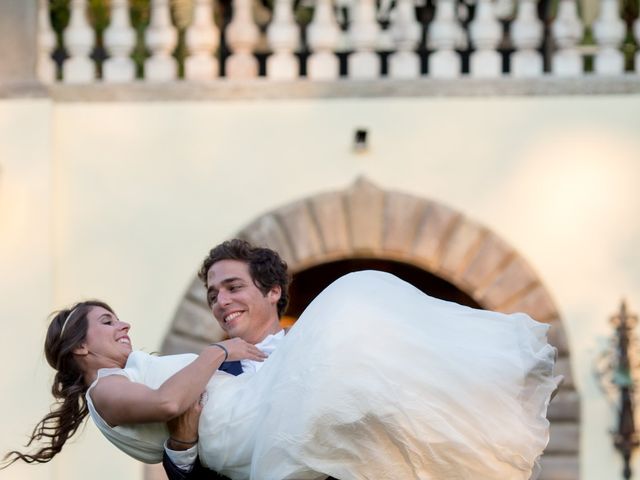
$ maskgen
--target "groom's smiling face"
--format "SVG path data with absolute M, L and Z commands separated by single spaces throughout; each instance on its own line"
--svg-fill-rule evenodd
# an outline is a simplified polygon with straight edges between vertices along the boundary
M 280 297 L 280 287 L 277 286 L 264 293 L 257 287 L 250 274 L 247 262 L 226 259 L 216 262 L 210 268 L 207 275 L 208 297 L 214 316 L 224 331 L 231 337 L 239 337 L 250 343 L 257 343 L 273 332 L 274 324 L 279 329 L 279 322 L 277 312 L 277 303 Z

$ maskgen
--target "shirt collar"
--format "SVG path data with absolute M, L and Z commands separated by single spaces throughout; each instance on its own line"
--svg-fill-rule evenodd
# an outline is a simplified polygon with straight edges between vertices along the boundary
M 255 345 L 260 349 L 264 351 L 265 348 L 273 347 L 276 344 L 283 338 L 285 334 L 285 330 L 281 330 L 275 334 L 271 334 L 266 337 L 260 342 Z

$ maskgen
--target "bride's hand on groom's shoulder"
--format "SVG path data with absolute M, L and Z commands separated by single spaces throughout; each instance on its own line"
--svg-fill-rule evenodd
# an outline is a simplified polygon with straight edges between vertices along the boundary
M 267 358 L 266 354 L 260 350 L 254 345 L 245 341 L 240 338 L 233 338 L 218 343 L 222 345 L 227 349 L 228 353 L 227 361 L 250 360 L 262 362 Z

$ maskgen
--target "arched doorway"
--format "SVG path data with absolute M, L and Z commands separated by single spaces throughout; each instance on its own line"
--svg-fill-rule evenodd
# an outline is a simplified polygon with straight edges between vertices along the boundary
M 424 292 L 432 296 L 477 308 L 481 308 L 472 298 L 452 284 L 424 270 L 407 263 L 377 258 L 352 258 L 323 263 L 306 269 L 296 273 L 290 287 L 290 301 L 287 314 L 292 319 L 299 317 L 309 303 L 327 286 L 338 278 L 350 272 L 370 269 L 383 271 L 391 273 L 415 286 Z
M 263 245 L 277 250 L 287 262 L 294 277 L 291 314 L 298 315 L 310 299 L 335 278 L 348 271 L 376 268 L 393 272 L 431 294 L 473 306 L 505 312 L 524 311 L 536 319 L 551 324 L 550 340 L 558 349 L 558 373 L 565 376 L 565 382 L 549 410 L 549 417 L 552 423 L 550 443 L 542 460 L 542 480 L 579 478 L 579 400 L 571 375 L 568 346 L 559 313 L 550 294 L 539 277 L 522 256 L 489 229 L 472 221 L 461 214 L 437 202 L 395 191 L 386 191 L 362 178 L 344 190 L 319 194 L 284 206 L 261 216 L 237 234 L 256 245 Z M 177 311 L 163 346 L 164 353 L 196 351 L 206 344 L 221 338 L 221 331 L 211 317 L 205 299 L 205 291 L 199 280 L 195 277 Z

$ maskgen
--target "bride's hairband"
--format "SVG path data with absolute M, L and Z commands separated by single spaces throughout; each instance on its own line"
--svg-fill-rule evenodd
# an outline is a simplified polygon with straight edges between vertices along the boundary
M 78 305 L 70 311 L 63 323 L 60 334 L 60 338 L 61 338 L 70 319 L 76 311 L 80 306 Z

